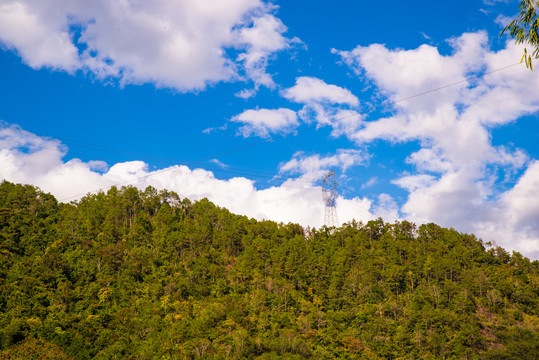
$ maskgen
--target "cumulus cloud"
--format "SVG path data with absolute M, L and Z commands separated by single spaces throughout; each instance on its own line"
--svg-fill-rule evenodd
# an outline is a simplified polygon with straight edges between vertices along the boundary
M 428 45 L 423 45 L 416 49 L 410 50 L 391 50 L 380 44 L 375 44 L 365 47 L 359 46 L 351 51 L 339 51 L 334 49 L 333 52 L 341 56 L 342 60 L 352 68 L 356 74 L 373 80 L 381 92 L 394 102 L 404 98 L 449 84 L 465 80 L 468 73 L 481 70 L 483 66 L 481 59 L 485 55 L 488 38 L 485 32 L 464 34 L 460 37 L 449 40 L 454 50 L 453 54 L 449 56 L 441 55 L 436 47 Z M 430 102 L 433 106 L 445 101 L 452 103 L 454 96 L 468 85 L 464 81 L 461 85 L 446 88 L 429 97 L 422 97 L 418 100 L 398 102 L 395 106 L 400 109 L 411 111 L 427 109 L 434 109 L 426 107 Z M 437 98 L 435 103 L 431 101 L 433 97 Z
M 133 161 L 115 164 L 106 169 L 102 163 L 91 162 L 87 163 L 77 159 L 62 161 L 68 149 L 57 140 L 40 137 L 26 131 L 17 126 L 0 122 L 0 178 L 9 181 L 36 185 L 46 192 L 50 192 L 62 201 L 66 202 L 78 199 L 87 193 L 106 189 L 113 185 L 131 185 L 143 189 L 149 185 L 159 189 L 166 189 L 177 192 L 180 196 L 195 200 L 206 198 L 236 213 L 259 219 L 267 219 L 282 222 L 295 222 L 305 226 L 323 226 L 324 208 L 320 187 L 314 181 L 303 178 L 287 179 L 279 185 L 263 189 L 257 189 L 254 181 L 243 177 L 237 177 L 227 180 L 218 179 L 212 172 L 202 169 L 191 169 L 186 166 L 178 165 L 150 172 L 147 164 L 141 161 Z M 379 215 L 370 212 L 373 204 L 369 199 L 356 197 L 351 199 L 339 197 L 337 201 L 337 210 L 342 223 L 353 219 L 367 221 Z M 354 156 L 353 152 L 344 152 L 340 156 L 340 166 L 351 166 L 349 158 Z
M 378 196 L 378 200 L 377 204 L 374 208 L 374 211 L 387 221 L 391 218 L 390 222 L 394 219 L 399 219 L 399 208 L 393 197 L 385 193 L 383 193 Z
M 371 81 L 387 99 L 393 111 L 393 115 L 362 123 L 360 128 L 348 137 L 363 145 L 379 139 L 395 142 L 419 141 L 421 149 L 409 154 L 406 161 L 413 166 L 415 173 L 407 173 L 392 182 L 410 192 L 408 198 L 401 210 L 407 217 L 418 222 L 432 221 L 476 234 L 510 249 L 518 250 L 532 257 L 539 257 L 539 229 L 528 219 L 539 214 L 539 198 L 531 196 L 530 188 L 539 181 L 537 161 L 528 157 L 521 149 L 492 145 L 492 128 L 508 125 L 524 115 L 539 111 L 539 77 L 522 66 L 513 66 L 520 58 L 522 49 L 509 42 L 501 51 L 491 51 L 488 46 L 488 38 L 485 32 L 466 33 L 448 41 L 454 52 L 443 56 L 436 47 L 425 45 L 409 50 L 392 50 L 382 45 L 359 46 L 350 51 L 333 51 L 359 76 Z M 499 183 L 508 181 L 516 184 L 512 189 L 500 193 Z M 426 94 L 404 101 L 400 100 L 422 92 Z M 514 176 L 524 170 L 524 174 L 519 179 Z M 431 88 L 440 90 L 427 93 Z M 527 205 L 522 204 L 525 197 Z
M 34 68 L 45 66 L 72 72 L 80 66 L 77 48 L 72 42 L 69 34 L 65 31 L 61 32 L 55 31 L 49 22 L 34 13 L 27 4 L 20 2 L 4 2 L 0 7 L 0 38 L 4 44 L 10 48 L 14 48 L 28 65 Z
M 349 167 L 360 165 L 365 165 L 371 156 L 359 150 L 353 149 L 340 149 L 333 155 L 324 157 L 319 154 L 315 154 L 307 156 L 304 152 L 296 152 L 290 160 L 280 166 L 280 173 L 286 173 L 301 174 L 304 179 L 306 178 L 315 180 L 319 179 L 328 171 L 333 168 L 340 168 L 344 174 Z
M 349 90 L 335 85 L 331 85 L 326 83 L 320 79 L 312 77 L 300 77 L 296 79 L 296 83 L 294 86 L 283 91 L 283 96 L 288 99 L 297 103 L 302 103 L 307 104 L 313 102 L 327 102 L 333 104 L 346 104 L 352 106 L 358 106 L 359 102 L 358 98 L 352 94 Z
M 247 51 L 241 54 L 237 59 L 243 63 L 247 76 L 253 80 L 257 86 L 262 85 L 269 87 L 274 87 L 275 85 L 270 75 L 266 72 L 269 56 L 276 52 L 286 48 L 289 46 L 290 41 L 281 35 L 288 30 L 283 23 L 273 15 L 266 14 L 263 16 L 259 17 L 254 20 L 253 26 L 242 28 L 239 35 L 241 43 L 245 44 Z
M 320 79 L 312 77 L 298 77 L 293 87 L 281 91 L 281 96 L 294 103 L 303 104 L 302 108 L 297 112 L 286 108 L 248 110 L 232 118 L 232 122 L 239 122 L 248 124 L 238 130 L 245 137 L 252 135 L 263 137 L 268 137 L 271 132 L 289 133 L 300 124 L 298 120 L 308 123 L 317 122 L 318 126 L 329 125 L 333 127 L 333 135 L 338 136 L 342 134 L 348 134 L 357 129 L 363 117 L 356 109 L 359 105 L 359 99 L 347 89 L 326 83 Z M 236 96 L 248 99 L 254 90 L 240 91 Z
M 363 190 L 373 186 L 378 182 L 378 178 L 375 176 L 376 177 L 372 177 L 366 182 L 361 185 L 361 189 Z
M 89 1 L 55 0 L 44 2 L 29 0 L 5 0 L 0 6 L 0 43 L 18 53 L 26 64 L 35 69 L 45 67 L 71 72 L 79 70 L 89 71 L 99 78 L 114 78 L 125 84 L 152 83 L 159 87 L 166 87 L 184 91 L 204 89 L 208 84 L 236 79 L 245 76 L 257 85 L 273 86 L 273 82 L 266 69 L 270 56 L 289 47 L 293 40 L 283 37 L 287 27 L 273 14 L 276 8 L 260 0 L 207 0 L 203 1 L 173 0 L 164 0 L 145 2 L 131 0 L 121 1 L 93 0 Z
M 299 125 L 296 112 L 285 108 L 280 108 L 278 109 L 265 109 L 247 110 L 231 119 L 232 121 L 246 124 L 239 128 L 239 131 L 245 138 L 253 134 L 260 137 L 266 138 L 270 137 L 270 133 L 289 133 Z
M 241 98 L 245 100 L 247 100 L 255 96 L 257 92 L 256 89 L 243 89 L 235 94 L 235 96 Z
M 495 22 L 496 23 L 502 27 L 504 28 L 510 24 L 513 19 L 513 18 L 505 16 L 501 14 L 496 17 Z
M 316 121 L 320 125 L 331 125 L 335 129 L 333 135 L 337 136 L 345 133 L 349 133 L 357 128 L 361 122 L 363 116 L 356 110 L 360 104 L 358 98 L 347 89 L 334 85 L 325 83 L 323 80 L 312 77 L 298 77 L 294 86 L 282 91 L 282 96 L 292 102 L 303 104 L 303 108 L 298 113 L 300 118 L 306 122 Z

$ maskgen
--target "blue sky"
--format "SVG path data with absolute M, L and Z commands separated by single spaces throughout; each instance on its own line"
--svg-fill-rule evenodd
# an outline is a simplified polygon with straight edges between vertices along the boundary
M 337 172 L 340 188 L 336 208 L 340 221 L 368 220 L 381 216 L 386 222 L 404 218 L 418 223 L 433 222 L 467 232 L 534 258 L 539 258 L 539 199 L 535 194 L 539 179 L 538 76 L 518 64 L 522 50 L 498 33 L 517 10 L 518 2 L 509 0 L 378 2 L 296 0 L 287 2 L 251 0 L 125 2 L 49 0 L 0 0 L 0 178 L 37 185 L 65 202 L 116 184 L 167 188 L 193 200 L 205 197 L 233 211 L 257 218 L 321 227 L 324 213 L 319 179 L 331 169 Z

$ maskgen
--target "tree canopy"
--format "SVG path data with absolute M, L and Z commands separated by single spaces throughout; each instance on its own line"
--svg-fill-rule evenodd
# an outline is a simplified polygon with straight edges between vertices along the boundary
M 87 196 L 75 203 L 63 204 L 35 187 L 4 182 L 0 184 L 0 359 L 121 359 L 416 359 L 536 359 L 539 354 L 539 261 L 532 261 L 515 252 L 511 254 L 500 247 L 489 247 L 474 236 L 431 224 L 418 225 L 405 221 L 387 224 L 381 218 L 364 223 L 353 221 L 335 229 L 305 229 L 298 225 L 259 221 L 235 215 L 205 199 L 194 203 L 171 192 L 125 187 Z
M 529 53 L 527 47 L 524 48 L 524 53 L 520 61 L 524 61 L 527 67 L 533 70 L 532 59 L 539 59 L 539 18 L 537 14 L 537 11 L 539 7 L 539 1 L 535 0 L 522 0 L 519 6 L 520 11 L 518 17 L 514 19 L 502 30 L 501 35 L 507 32 L 514 38 L 517 44 L 521 44 L 523 43 L 531 47 L 531 51 Z

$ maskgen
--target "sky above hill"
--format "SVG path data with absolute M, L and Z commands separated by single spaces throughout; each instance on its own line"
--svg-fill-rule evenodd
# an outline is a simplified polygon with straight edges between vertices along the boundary
M 146 1 L 0 0 L 0 179 L 33 184 L 67 202 L 114 185 L 165 188 L 194 200 L 205 198 L 245 216 L 319 227 L 323 224 L 324 214 L 320 178 L 333 169 L 338 177 L 337 215 L 341 223 L 354 219 L 365 222 L 378 217 L 390 222 L 405 219 L 419 223 L 432 222 L 466 232 L 532 258 L 539 258 L 539 125 L 539 76 L 519 63 L 522 51 L 499 32 L 517 12 L 518 1 L 495 0 L 380 2 L 298 0 L 269 2 L 261 0 L 171 0 Z

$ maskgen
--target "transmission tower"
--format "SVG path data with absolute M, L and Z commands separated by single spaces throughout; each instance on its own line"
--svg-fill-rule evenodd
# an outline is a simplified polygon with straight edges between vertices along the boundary
M 325 208 L 324 225 L 328 227 L 338 227 L 338 222 L 336 209 L 337 187 L 336 172 L 330 171 L 323 177 L 322 182 L 322 193 L 323 199 L 325 203 Z

